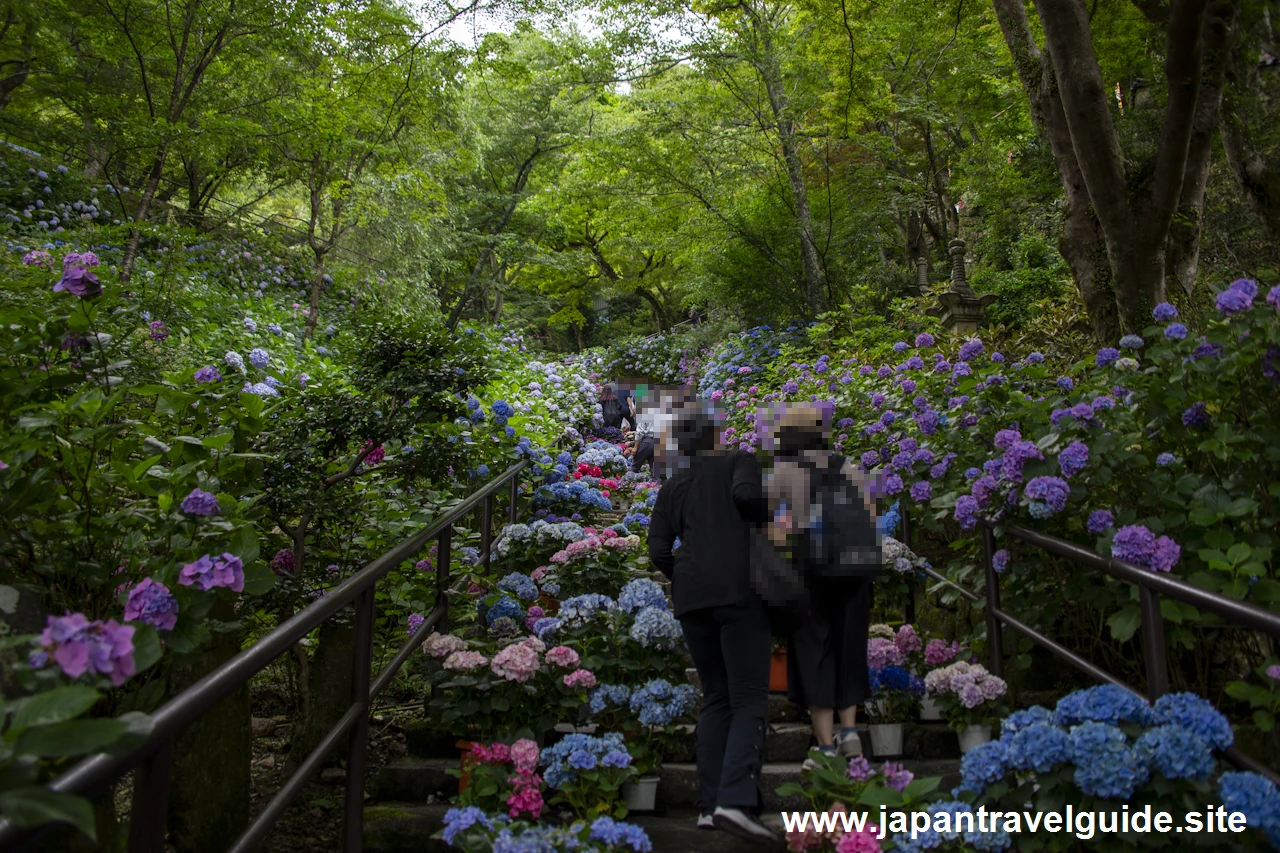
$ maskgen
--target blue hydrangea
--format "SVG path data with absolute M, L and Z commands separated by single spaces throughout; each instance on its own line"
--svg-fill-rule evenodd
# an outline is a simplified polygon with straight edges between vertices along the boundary
M 535 621 L 532 628 L 533 634 L 546 644 L 554 635 L 561 625 L 561 619 L 554 617 L 542 617 Z
M 502 578 L 497 585 L 498 589 L 512 594 L 524 601 L 531 601 L 537 598 L 539 593 L 537 586 L 529 576 L 519 573 L 513 572 Z
M 692 710 L 698 698 L 698 690 L 691 685 L 687 684 L 675 686 L 663 679 L 654 679 L 631 693 L 629 704 L 630 710 L 637 715 L 639 722 L 646 726 L 665 727 L 673 723 L 676 719 Z
M 1219 793 L 1223 804 L 1229 812 L 1239 812 L 1244 814 L 1248 825 L 1266 831 L 1273 847 L 1280 850 L 1280 792 L 1270 780 L 1260 774 L 1249 772 L 1227 772 L 1219 778 Z
M 1029 708 L 1015 711 L 1008 715 L 1001 724 L 1002 739 L 1034 724 L 1051 724 L 1053 719 L 1053 712 L 1041 706 L 1036 705 Z
M 1088 721 L 1073 728 L 1070 734 L 1071 746 L 1076 767 L 1074 778 L 1081 790 L 1088 795 L 1109 799 L 1129 799 L 1149 777 L 1149 770 L 1143 756 L 1129 744 L 1125 735 L 1118 727 L 1107 723 Z
M 1229 721 L 1206 700 L 1192 693 L 1186 692 L 1161 696 L 1153 708 L 1151 723 L 1155 725 L 1176 725 L 1196 734 L 1212 748 L 1220 751 L 1225 750 L 1234 743 L 1234 735 Z
M 1020 728 L 1011 733 L 1003 732 L 1001 740 L 1007 744 L 1008 764 L 1012 769 L 1048 772 L 1056 765 L 1071 760 L 1072 753 L 1069 735 L 1062 729 L 1043 722 L 1035 722 Z
M 1152 319 L 1158 322 L 1165 322 L 1173 319 L 1178 316 L 1178 312 L 1175 306 L 1166 302 L 1162 302 L 1155 306 L 1152 312 Z
M 487 625 L 492 627 L 496 620 L 504 617 L 518 621 L 523 621 L 525 615 L 522 607 L 517 601 L 507 596 L 503 596 L 489 608 L 486 614 Z
M 1006 744 L 998 739 L 978 746 L 964 755 L 961 761 L 961 789 L 981 793 L 989 785 L 1004 777 L 1008 763 L 1008 752 Z
M 1164 452 L 1159 454 L 1156 460 L 1157 465 L 1164 467 L 1174 464 L 1176 462 L 1176 458 L 1174 454 L 1168 452 Z
M 1135 748 L 1148 764 L 1169 780 L 1183 779 L 1198 780 L 1205 779 L 1212 775 L 1215 764 L 1211 748 L 1200 736 L 1178 725 L 1162 725 L 1146 731 L 1135 744 Z
M 577 627 L 585 624 L 599 612 L 612 612 L 618 607 L 611 598 L 594 592 L 569 598 L 561 603 L 558 613 L 559 618 L 569 627 Z
M 268 330 L 272 335 L 277 336 L 281 336 L 283 333 L 283 329 L 279 324 L 275 323 L 270 323 L 268 326 Z
M 515 415 L 515 410 L 510 404 L 503 400 L 497 400 L 492 404 L 491 409 L 493 415 L 497 418 L 505 420 Z
M 557 789 L 576 780 L 577 776 L 575 770 L 591 769 L 606 755 L 613 752 L 627 753 L 621 733 L 607 733 L 597 737 L 580 733 L 571 733 L 553 745 L 543 749 L 540 755 L 541 762 L 546 768 L 543 777 L 548 786 Z
M 1071 693 L 1059 701 L 1054 712 L 1054 723 L 1059 726 L 1068 727 L 1087 721 L 1095 721 L 1115 725 L 1122 721 L 1132 722 L 1144 726 L 1149 725 L 1152 717 L 1152 709 L 1145 699 L 1126 689 L 1112 684 L 1104 684 Z
M 1140 335 L 1129 334 L 1122 337 L 1119 342 L 1120 348 L 1133 349 L 1139 349 L 1143 347 L 1145 342 Z
M 468 806 L 463 808 L 452 808 L 447 811 L 444 818 L 444 829 L 442 833 L 443 840 L 448 844 L 452 845 L 453 840 L 458 833 L 478 824 L 489 830 L 494 830 L 494 824 L 479 806 Z
M 244 359 L 240 354 L 234 351 L 227 351 L 224 356 L 224 360 L 227 365 L 239 371 L 243 372 L 245 368 Z
M 269 363 L 270 357 L 268 352 L 260 348 L 255 348 L 250 352 L 249 361 L 254 367 L 261 369 L 266 367 Z
M 683 633 L 679 622 L 665 607 L 661 609 L 652 607 L 643 608 L 637 612 L 629 634 L 631 638 L 645 648 L 668 649 L 675 649 L 683 641 Z
M 666 596 L 661 586 L 652 580 L 644 578 L 637 578 L 627 583 L 618 595 L 617 603 L 622 610 L 629 613 L 648 607 L 663 609 L 669 609 Z
M 927 812 L 934 817 L 930 822 L 930 828 L 912 838 L 908 833 L 893 835 L 894 849 L 903 853 L 915 853 L 942 848 L 949 843 L 963 839 L 966 845 L 980 851 L 1003 851 L 1010 848 L 1012 840 L 1004 829 L 997 832 L 982 832 L 980 823 L 969 804 L 957 801 L 932 803 L 927 808 Z M 950 831 L 940 831 L 935 828 L 940 821 L 936 816 L 944 813 L 950 815 Z M 957 819 L 961 814 L 971 814 L 971 818 Z
M 589 839 L 594 841 L 615 847 L 627 847 L 636 853 L 651 853 L 653 848 L 649 838 L 643 829 L 635 825 L 615 820 L 607 815 L 596 819 L 591 825 Z
M 629 705 L 631 690 L 624 685 L 618 685 L 600 684 L 589 693 L 588 704 L 590 711 L 594 714 L 600 714 L 610 707 L 624 707 Z

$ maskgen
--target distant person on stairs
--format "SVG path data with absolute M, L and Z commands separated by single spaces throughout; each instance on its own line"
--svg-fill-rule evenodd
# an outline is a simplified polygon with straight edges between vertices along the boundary
M 622 406 L 611 385 L 607 384 L 602 387 L 598 401 L 602 408 L 601 412 L 603 420 L 603 426 L 607 428 L 620 429 L 622 418 Z
M 862 745 L 856 729 L 857 707 L 871 697 L 867 659 L 873 577 L 880 569 L 880 554 L 871 492 L 851 463 L 827 448 L 829 436 L 824 413 L 814 405 L 789 406 L 776 427 L 775 455 L 766 490 L 773 519 L 767 533 L 776 546 L 791 545 L 793 558 L 804 571 L 809 592 L 809 616 L 787 641 L 789 699 L 809 709 L 817 751 L 851 757 L 862 754 Z M 834 727 L 837 716 L 841 725 L 837 733 Z M 834 552 L 844 556 L 833 560 Z
M 766 726 L 771 633 L 768 610 L 749 584 L 749 537 L 752 524 L 765 521 L 766 512 L 759 465 L 751 453 L 716 451 L 716 422 L 707 414 L 688 410 L 671 432 L 679 453 L 674 475 L 661 486 L 651 519 L 648 550 L 652 564 L 671 579 L 673 603 L 701 681 L 704 699 L 695 737 L 700 807 L 699 827 L 722 829 L 752 842 L 780 846 L 780 837 L 758 819 L 762 803 L 760 784 Z

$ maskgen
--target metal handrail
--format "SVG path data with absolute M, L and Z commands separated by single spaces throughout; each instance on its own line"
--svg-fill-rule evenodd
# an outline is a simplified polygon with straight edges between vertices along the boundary
M 512 466 L 417 533 L 397 545 L 230 660 L 169 700 L 151 716 L 154 725 L 146 741 L 131 753 L 115 756 L 100 754 L 82 760 L 46 785 L 51 791 L 95 797 L 131 771 L 135 772 L 128 849 L 131 853 L 164 853 L 165 828 L 175 740 L 186 728 L 242 686 L 319 625 L 353 602 L 356 608 L 352 705 L 316 748 L 304 760 L 231 848 L 232 853 L 247 853 L 258 846 L 288 806 L 348 733 L 343 853 L 357 853 L 361 848 L 368 717 L 373 702 L 431 631 L 447 625 L 452 526 L 478 505 L 482 505 L 481 562 L 487 567 L 491 559 L 492 523 L 495 496 L 503 485 L 509 486 L 509 522 L 516 522 L 520 475 L 529 463 L 522 461 Z M 433 539 L 438 540 L 437 601 L 431 614 L 371 683 L 374 598 L 377 581 L 420 550 Z M 0 819 L 0 850 L 31 843 L 49 828 L 22 830 Z
M 1094 679 L 1120 686 L 1153 702 L 1170 691 L 1161 599 L 1162 595 L 1223 617 L 1235 624 L 1280 638 L 1280 614 L 1250 603 L 1231 598 L 1168 575 L 1159 574 L 1113 557 L 1106 557 L 1077 544 L 1015 524 L 1002 524 L 981 518 L 985 599 L 928 567 L 925 575 L 955 590 L 972 602 L 983 602 L 987 625 L 988 670 L 1001 678 L 1004 674 L 1002 625 L 1008 626 Z M 998 576 L 994 564 L 996 527 L 1006 535 L 1138 587 L 1143 657 L 1147 689 L 1144 693 L 1001 609 Z M 1227 758 L 1238 767 L 1264 775 L 1280 786 L 1280 774 L 1233 746 L 1225 751 Z M 900 508 L 904 544 L 909 547 L 910 522 L 906 507 Z M 907 620 L 914 621 L 914 594 L 908 596 Z

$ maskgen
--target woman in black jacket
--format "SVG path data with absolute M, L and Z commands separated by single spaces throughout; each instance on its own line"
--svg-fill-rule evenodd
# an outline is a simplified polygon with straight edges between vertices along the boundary
M 701 808 L 698 826 L 719 828 L 752 841 L 776 845 L 779 836 L 757 819 L 762 802 L 759 785 L 766 726 L 771 631 L 768 610 L 749 584 L 750 527 L 767 519 L 759 465 L 750 452 L 717 452 L 715 423 L 705 414 L 680 420 L 674 432 L 680 455 L 676 472 L 661 488 L 651 517 L 649 551 L 652 564 L 671 579 L 675 615 L 679 618 L 702 685 L 704 700 L 697 728 L 696 749 Z

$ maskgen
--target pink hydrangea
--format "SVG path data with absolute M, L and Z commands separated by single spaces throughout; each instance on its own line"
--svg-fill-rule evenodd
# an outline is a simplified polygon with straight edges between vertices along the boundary
M 570 553 L 566 550 L 562 550 L 557 552 L 550 557 L 550 561 L 558 565 L 562 565 L 568 562 L 570 558 Z
M 471 756 L 476 762 L 504 764 L 508 762 L 510 757 L 510 749 L 507 745 L 500 743 L 494 743 L 487 746 L 479 742 L 473 742 L 471 750 Z
M 944 640 L 935 638 L 930 640 L 925 647 L 925 663 L 931 666 L 941 666 L 952 662 L 955 658 L 959 651 L 959 644 L 954 641 L 948 645 Z
M 473 651 L 458 651 L 448 655 L 443 664 L 443 668 L 449 670 L 470 671 L 478 669 L 486 665 L 489 661 L 484 655 Z
M 530 576 L 533 581 L 540 581 L 545 576 L 550 569 L 550 566 L 542 566 L 533 570 Z
M 548 651 L 545 656 L 546 661 L 551 664 L 565 668 L 572 668 L 576 667 L 580 659 L 578 654 L 572 649 L 566 646 L 557 646 Z
M 1280 664 L 1274 664 L 1266 668 L 1265 673 L 1269 679 L 1280 680 Z
M 983 693 L 979 686 L 971 683 L 966 685 L 957 692 L 961 702 L 966 709 L 974 709 L 984 701 Z
M 600 533 L 600 537 L 607 542 L 607 541 L 618 537 L 619 535 L 617 531 L 611 528 L 608 528 Z
M 868 825 L 860 832 L 845 834 L 836 845 L 836 853 L 880 853 L 882 848 L 878 839 L 879 829 L 876 825 Z
M 519 642 L 508 646 L 499 651 L 494 657 L 490 665 L 491 672 L 509 681 L 526 682 L 539 670 L 540 665 L 538 652 L 532 647 Z
M 444 658 L 455 652 L 462 651 L 467 648 L 466 642 L 461 638 L 451 634 L 442 634 L 434 632 L 424 640 L 421 648 L 427 654 L 435 658 Z
M 903 666 L 906 662 L 905 654 L 898 647 L 894 641 L 877 637 L 869 639 L 867 657 L 868 667 L 875 669 L 882 669 L 888 666 Z
M 924 645 L 914 628 L 909 624 L 905 624 L 899 628 L 895 637 L 895 643 L 899 649 L 904 655 L 920 651 Z
M 217 558 L 207 554 L 195 561 L 184 565 L 179 574 L 179 584 L 186 586 L 194 586 L 203 592 L 216 587 L 228 588 L 235 592 L 242 592 L 244 585 L 243 564 L 240 558 L 230 553 L 224 553 Z
M 508 779 L 514 790 L 505 803 L 510 807 L 508 813 L 511 818 L 516 818 L 523 812 L 527 812 L 534 821 L 540 817 L 544 804 L 541 792 L 541 778 L 529 768 L 528 770 L 520 770 Z
M 597 680 L 593 673 L 584 669 L 578 669 L 562 678 L 564 685 L 572 689 L 591 689 L 597 686 Z
M 992 701 L 1004 695 L 1007 690 L 1007 683 L 1002 679 L 993 675 L 989 675 L 977 684 L 983 696 L 984 701 Z
M 537 654 L 542 654 L 547 648 L 546 644 L 541 640 L 535 636 L 530 636 L 521 641 L 521 644 L 531 649 Z
M 510 748 L 510 757 L 517 771 L 529 772 L 537 768 L 540 756 L 540 751 L 535 741 L 525 738 L 517 740 Z

